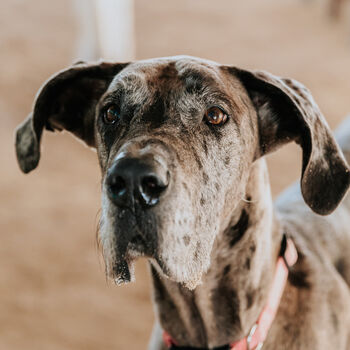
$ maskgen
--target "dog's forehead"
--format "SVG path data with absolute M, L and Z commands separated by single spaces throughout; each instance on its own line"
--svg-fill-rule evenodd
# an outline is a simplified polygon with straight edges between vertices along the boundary
M 136 84 L 140 84 L 144 83 L 151 84 L 161 83 L 162 81 L 173 82 L 179 81 L 179 79 L 186 83 L 186 79 L 190 80 L 194 78 L 210 81 L 218 80 L 220 76 L 219 64 L 216 62 L 189 56 L 175 56 L 173 57 L 167 57 L 152 59 L 138 61 L 130 64 L 123 69 L 113 80 L 110 86 L 110 90 L 115 89 L 120 84 L 124 85 L 125 83 L 129 84 L 133 82 Z
M 184 123 L 196 123 L 199 119 L 199 115 L 209 107 L 219 105 L 237 118 L 241 115 L 246 105 L 241 101 L 241 95 L 245 93 L 238 79 L 229 72 L 227 67 L 216 62 L 189 56 L 174 56 L 138 61 L 129 64 L 115 76 L 108 88 L 103 98 L 108 101 L 117 101 L 126 110 L 144 114 L 142 120 L 151 120 L 164 121 L 180 117 Z M 163 125 L 161 122 L 156 125 Z

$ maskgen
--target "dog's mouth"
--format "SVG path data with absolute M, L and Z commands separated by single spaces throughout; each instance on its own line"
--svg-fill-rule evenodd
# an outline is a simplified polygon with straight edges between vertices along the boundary
M 202 274 L 201 269 L 193 269 L 194 265 L 187 264 L 183 258 L 184 263 L 175 263 L 179 256 L 173 253 L 175 252 L 170 253 L 171 259 L 164 258 L 154 247 L 155 245 L 145 241 L 144 235 L 137 234 L 128 241 L 126 245 L 118 244 L 118 238 L 117 236 L 113 246 L 108 249 L 104 248 L 104 255 L 105 259 L 107 276 L 113 280 L 118 285 L 126 284 L 135 281 L 135 263 L 138 258 L 143 257 L 147 259 L 156 269 L 161 276 L 183 284 L 189 289 L 193 289 L 200 283 Z M 188 266 L 192 266 L 189 270 Z
M 135 261 L 141 256 L 143 256 L 143 254 L 136 250 L 130 249 L 124 256 L 120 257 L 116 257 L 116 260 L 112 264 L 112 268 L 109 272 L 109 277 L 113 279 L 117 285 L 120 285 L 135 281 L 134 265 Z
M 154 265 L 159 274 L 176 282 L 181 283 L 192 289 L 200 282 L 202 274 L 207 268 L 209 258 L 205 253 L 210 250 L 204 248 L 203 244 L 199 242 L 199 238 L 194 234 L 192 238 L 184 233 L 190 231 L 193 226 L 187 211 L 175 211 L 172 216 L 161 215 L 164 211 L 159 210 L 160 207 L 146 209 L 141 206 L 137 205 L 132 209 L 124 208 L 118 208 L 105 201 L 102 210 L 100 230 L 100 239 L 106 266 L 106 275 L 119 285 L 135 281 L 134 269 L 135 261 L 142 256 Z M 186 224 L 177 226 L 178 220 L 186 218 Z
M 106 261 L 107 269 L 107 273 L 108 277 L 114 280 L 117 285 L 119 285 L 135 281 L 134 274 L 134 264 L 138 258 L 143 257 L 151 257 L 147 252 L 146 246 L 143 239 L 139 234 L 131 239 L 124 251 L 121 251 L 120 247 L 117 245 L 113 248 L 114 252 L 112 255 L 112 261 Z
M 143 257 L 147 258 L 151 264 L 155 267 L 159 274 L 165 277 L 165 278 L 169 278 L 169 270 L 162 260 L 158 256 L 156 257 L 148 256 L 138 250 L 130 249 L 127 254 L 122 258 L 118 258 L 114 261 L 112 269 L 108 277 L 114 280 L 117 285 L 121 285 L 136 281 L 135 280 L 135 263 L 138 258 Z
M 111 276 L 114 280 L 116 284 L 120 285 L 126 283 L 132 282 L 135 280 L 134 275 L 134 265 L 137 259 L 141 257 L 150 258 L 155 258 L 155 253 L 153 249 L 150 249 L 149 245 L 141 234 L 137 234 L 131 238 L 127 245 L 125 250 L 117 245 L 115 247 L 115 259 L 113 263 L 112 274 Z
M 132 211 L 128 209 L 123 209 L 110 216 L 102 213 L 100 232 L 100 240 L 102 245 L 103 253 L 106 265 L 106 272 L 107 276 L 115 281 L 118 285 L 134 281 L 134 264 L 137 259 L 141 257 L 152 258 L 156 258 L 157 252 L 157 229 L 154 218 L 151 212 L 147 213 L 144 212 L 140 213 Z

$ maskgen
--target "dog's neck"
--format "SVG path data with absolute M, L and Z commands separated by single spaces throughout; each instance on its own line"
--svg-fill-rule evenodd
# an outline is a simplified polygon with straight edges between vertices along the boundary
M 195 347 L 215 347 L 230 343 L 246 336 L 256 321 L 265 304 L 273 278 L 277 257 L 279 253 L 282 236 L 278 223 L 274 217 L 270 188 L 265 161 L 261 159 L 253 164 L 246 189 L 246 200 L 241 202 L 232 215 L 229 225 L 217 237 L 213 247 L 209 271 L 202 277 L 202 283 L 192 290 L 162 277 L 151 267 L 154 289 L 154 297 L 159 320 L 161 324 L 176 341 L 180 345 L 189 345 Z

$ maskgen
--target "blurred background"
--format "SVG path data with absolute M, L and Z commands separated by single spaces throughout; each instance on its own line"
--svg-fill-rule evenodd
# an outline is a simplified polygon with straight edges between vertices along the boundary
M 41 161 L 37 170 L 25 176 L 18 170 L 14 150 L 14 129 L 30 111 L 37 90 L 48 77 L 79 58 L 95 58 L 97 49 L 86 48 L 96 42 L 94 24 L 88 18 L 87 1 L 1 0 L 0 5 L 0 224 L 0 349 L 105 349 L 145 349 L 152 326 L 153 318 L 147 263 L 141 261 L 136 266 L 136 283 L 118 288 L 104 278 L 104 266 L 96 245 L 96 233 L 100 204 L 100 176 L 96 154 L 66 133 L 44 135 Z M 350 15 L 349 2 L 344 1 L 340 10 L 330 10 L 330 0 L 257 0 L 243 1 L 221 0 L 134 0 L 132 25 L 114 39 L 122 41 L 126 36 L 135 38 L 130 45 L 124 41 L 125 52 L 121 52 L 122 57 L 133 56 L 137 59 L 180 54 L 194 55 L 250 69 L 256 68 L 268 70 L 278 75 L 296 78 L 309 87 L 333 129 L 350 111 Z M 289 145 L 268 158 L 274 195 L 299 176 L 301 167 L 300 151 L 296 146 Z M 99 17 L 98 26 L 110 25 L 113 20 L 113 16 Z

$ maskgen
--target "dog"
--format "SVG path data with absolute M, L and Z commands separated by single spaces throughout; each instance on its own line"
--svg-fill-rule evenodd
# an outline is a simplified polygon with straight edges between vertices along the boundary
M 36 168 L 40 157 L 40 141 L 43 130 L 67 130 L 96 150 L 102 173 L 102 209 L 99 234 L 106 266 L 106 274 L 119 285 L 134 280 L 134 260 L 142 256 L 149 259 L 157 321 L 150 342 L 149 349 L 181 348 L 290 350 L 303 349 L 350 349 L 350 232 L 350 198 L 345 196 L 350 178 L 346 159 L 309 91 L 298 81 L 278 77 L 263 71 L 249 71 L 189 56 L 177 56 L 126 63 L 79 63 L 52 76 L 39 91 L 31 114 L 17 129 L 16 148 L 19 165 L 25 174 Z M 303 154 L 300 186 L 293 186 L 273 204 L 264 156 L 292 140 L 301 146 Z M 350 158 L 350 121 L 338 139 L 344 151 Z

